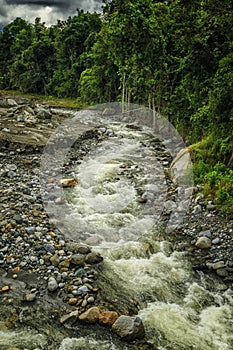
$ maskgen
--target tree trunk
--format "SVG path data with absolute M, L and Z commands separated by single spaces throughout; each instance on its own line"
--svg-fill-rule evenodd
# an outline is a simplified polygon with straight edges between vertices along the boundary
M 124 107 L 125 101 L 125 73 L 123 74 L 122 89 L 122 113 L 124 113 L 125 109 L 125 105 Z
M 233 167 L 233 137 L 231 140 L 231 144 L 232 152 L 231 156 L 227 165 L 227 167 L 231 167 L 229 168 Z

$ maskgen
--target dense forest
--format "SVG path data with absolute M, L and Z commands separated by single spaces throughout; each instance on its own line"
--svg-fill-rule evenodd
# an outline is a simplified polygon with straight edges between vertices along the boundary
M 76 15 L 49 27 L 37 17 L 32 25 L 20 17 L 5 26 L 0 35 L 0 90 L 16 90 L 21 92 L 76 99 L 78 103 L 94 104 L 112 101 L 119 101 L 143 104 L 163 114 L 178 130 L 188 145 L 194 161 L 194 172 L 196 181 L 203 183 L 205 192 L 229 211 L 233 209 L 233 108 L 232 104 L 233 84 L 233 0 L 169 0 L 165 1 L 147 0 L 104 0 L 103 14 L 89 13 L 78 9 Z

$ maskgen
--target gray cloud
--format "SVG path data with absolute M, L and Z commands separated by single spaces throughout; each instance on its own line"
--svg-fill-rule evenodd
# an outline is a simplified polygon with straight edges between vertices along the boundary
M 73 16 L 77 14 L 77 8 L 82 9 L 89 12 L 100 11 L 103 4 L 102 0 L 0 0 L 0 26 L 4 25 L 13 21 L 16 17 L 20 17 L 26 20 L 31 23 L 34 23 L 36 17 L 40 17 L 42 21 L 48 25 L 55 24 L 59 18 L 59 20 L 66 20 L 69 16 Z

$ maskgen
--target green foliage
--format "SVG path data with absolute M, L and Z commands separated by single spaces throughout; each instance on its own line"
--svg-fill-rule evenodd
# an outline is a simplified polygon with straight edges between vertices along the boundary
M 226 144 L 228 149 L 228 143 L 226 139 L 215 139 L 214 141 L 213 135 L 206 137 L 203 141 L 191 146 L 190 149 L 194 165 L 193 168 L 195 183 L 199 184 L 203 184 L 203 189 L 206 196 L 211 196 L 215 203 L 221 207 L 225 211 L 233 213 L 233 170 L 224 163 L 218 160 L 222 158 L 224 159 L 223 155 L 226 151 Z M 214 153 L 218 151 L 217 148 L 219 153 Z
M 91 104 L 119 100 L 147 105 L 154 110 L 163 114 L 177 129 L 189 145 L 194 144 L 190 147 L 195 165 L 195 174 L 197 181 L 206 182 L 208 190 L 216 195 L 220 203 L 231 202 L 231 182 L 227 172 L 216 164 L 221 164 L 230 169 L 233 163 L 233 49 L 233 1 L 225 0 L 170 0 L 166 1 L 150 0 L 105 0 L 103 16 L 95 13 L 91 14 L 78 10 L 77 15 L 48 28 L 37 17 L 33 25 L 28 23 L 21 18 L 17 18 L 6 26 L 0 34 L 0 89 L 15 89 L 25 92 L 79 99 L 80 102 Z

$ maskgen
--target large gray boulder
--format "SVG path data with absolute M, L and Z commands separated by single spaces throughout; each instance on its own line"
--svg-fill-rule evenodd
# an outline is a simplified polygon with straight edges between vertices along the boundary
M 144 326 L 141 319 L 137 316 L 133 317 L 122 315 L 116 321 L 113 325 L 112 327 L 112 331 L 114 331 L 121 339 L 126 341 L 129 342 L 138 339 L 143 339 L 145 335 L 145 331 Z

